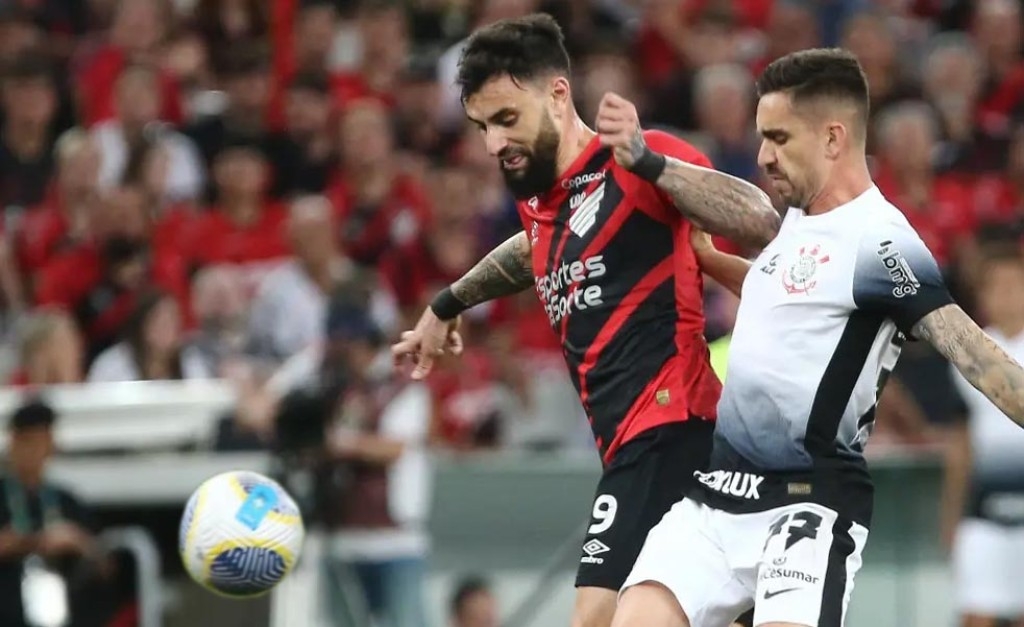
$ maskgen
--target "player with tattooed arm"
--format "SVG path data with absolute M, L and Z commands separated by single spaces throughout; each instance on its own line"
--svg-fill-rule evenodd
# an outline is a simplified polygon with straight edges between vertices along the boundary
M 903 214 L 883 197 L 870 178 L 865 152 L 869 106 L 867 81 L 855 56 L 840 49 L 816 49 L 793 53 L 770 63 L 758 81 L 757 129 L 763 138 L 758 159 L 779 195 L 790 206 L 777 236 L 753 263 L 716 252 L 706 244 L 695 247 L 702 267 L 711 276 L 742 293 L 728 357 L 728 374 L 718 409 L 710 464 L 693 490 L 652 529 L 620 596 L 614 627 L 726 627 L 738 613 L 754 608 L 755 627 L 842 627 L 870 528 L 874 490 L 864 457 L 880 393 L 907 338 L 929 342 L 961 372 L 964 378 L 1018 425 L 1024 424 L 1024 370 L 986 335 L 950 298 L 935 260 Z
M 490 154 L 498 159 L 525 229 L 495 249 L 464 276 L 437 295 L 416 326 L 393 347 L 396 357 L 415 359 L 414 379 L 426 377 L 438 356 L 462 350 L 457 328 L 459 314 L 471 306 L 534 288 L 561 343 L 570 374 L 590 422 L 603 465 L 578 571 L 573 627 L 609 627 L 617 594 L 648 532 L 706 465 L 721 386 L 711 367 L 705 340 L 701 272 L 689 239 L 693 226 L 760 249 L 774 237 L 780 221 L 766 194 L 753 185 L 712 169 L 706 157 L 688 144 L 665 133 L 641 130 L 635 106 L 617 95 L 607 94 L 600 104 L 594 130 L 581 120 L 574 106 L 568 58 L 559 26 L 546 14 L 495 23 L 472 34 L 461 57 L 458 78 L 468 119 L 477 126 Z

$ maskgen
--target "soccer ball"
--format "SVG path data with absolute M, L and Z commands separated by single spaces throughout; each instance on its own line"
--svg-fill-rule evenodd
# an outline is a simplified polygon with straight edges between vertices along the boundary
M 296 563 L 302 547 L 305 533 L 300 511 L 290 495 L 276 482 L 255 472 L 231 471 L 212 477 L 198 487 L 187 502 L 179 529 L 179 551 L 186 570 L 195 581 L 213 592 L 230 597 L 252 597 L 266 593 L 283 579 Z

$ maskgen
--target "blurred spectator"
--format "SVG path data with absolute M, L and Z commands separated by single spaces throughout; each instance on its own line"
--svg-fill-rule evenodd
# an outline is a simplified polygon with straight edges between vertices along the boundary
M 758 75 L 772 61 L 787 54 L 801 50 L 820 46 L 822 42 L 819 19 L 815 12 L 816 4 L 808 0 L 778 0 L 772 4 L 771 14 L 765 33 L 767 48 L 765 52 L 754 64 L 752 71 Z
M 54 151 L 56 163 L 56 176 L 44 201 L 30 210 L 26 215 L 18 235 L 18 259 L 20 267 L 28 278 L 41 269 L 56 255 L 85 241 L 88 237 L 90 224 L 94 222 L 100 200 L 99 177 L 101 158 L 94 139 L 82 129 L 73 129 L 66 132 L 58 139 Z
M 402 4 L 391 0 L 372 0 L 362 4 L 359 13 L 359 24 L 362 46 L 359 66 L 355 72 L 342 72 L 334 78 L 334 97 L 341 107 L 353 100 L 366 97 L 375 97 L 390 106 L 394 105 L 403 71 L 407 66 L 409 51 L 408 21 Z
M 330 309 L 323 365 L 328 389 L 338 389 L 327 431 L 327 446 L 332 462 L 319 477 L 324 522 L 330 535 L 325 564 L 329 617 L 333 625 L 346 625 L 345 615 L 353 609 L 344 607 L 346 573 L 353 572 L 365 596 L 371 622 L 379 621 L 394 627 L 424 627 L 427 623 L 424 601 L 425 571 L 429 541 L 425 525 L 430 501 L 432 474 L 426 449 L 432 414 L 431 396 L 425 384 L 412 383 L 393 370 L 391 353 L 382 344 L 382 338 L 365 309 L 335 300 Z
M 76 94 L 83 122 L 88 127 L 115 116 L 115 87 L 126 66 L 140 64 L 156 68 L 160 60 L 160 47 L 173 20 L 170 0 L 118 0 L 108 39 L 101 48 L 82 61 L 83 67 L 78 76 Z M 180 123 L 183 118 L 178 86 L 169 72 L 153 69 L 156 74 L 152 88 L 157 108 L 155 117 L 174 124 Z
M 206 361 L 194 346 L 183 347 L 181 315 L 178 304 L 171 295 L 160 292 L 148 292 L 141 297 L 124 330 L 124 340 L 107 349 L 98 355 L 88 372 L 87 381 L 95 382 L 209 378 L 213 376 Z
M 712 143 L 708 156 L 717 169 L 747 180 L 756 181 L 761 178 L 757 163 L 758 140 L 753 127 L 754 86 L 753 79 L 748 70 L 740 65 L 713 65 L 702 68 L 695 77 L 694 88 L 695 107 L 701 130 L 707 134 Z
M 241 280 L 230 267 L 221 265 L 200 270 L 193 279 L 191 302 L 196 323 L 196 330 L 188 336 L 188 343 L 202 358 L 208 371 L 220 377 L 226 376 L 227 369 L 242 361 L 247 342 L 246 323 L 248 301 Z
M 394 147 L 393 133 L 385 106 L 375 99 L 364 99 L 349 104 L 342 115 L 340 127 L 342 168 L 339 179 L 328 192 L 339 214 L 341 246 L 351 258 L 362 264 L 374 264 L 391 248 L 405 245 L 415 240 L 427 223 L 430 211 L 426 195 L 415 180 L 400 169 Z
M 336 4 L 333 0 L 303 0 L 298 3 L 298 10 L 295 16 L 294 29 L 294 47 L 293 72 L 324 72 L 329 70 L 328 59 L 339 23 L 339 17 Z
M 611 43 L 605 37 L 599 42 L 592 42 L 592 47 L 584 55 L 576 67 L 578 91 L 575 95 L 582 119 L 589 124 L 594 124 L 598 106 L 605 93 L 609 91 L 619 94 L 636 105 L 642 120 L 646 110 L 645 93 L 639 89 L 634 65 L 628 54 L 628 48 L 622 42 L 611 36 Z
M 91 218 L 87 240 L 54 256 L 38 273 L 36 285 L 36 299 L 39 304 L 63 307 L 74 315 L 87 340 L 87 358 L 90 362 L 99 352 L 117 341 L 122 326 L 130 316 L 139 294 L 144 288 L 157 286 L 176 296 L 180 303 L 187 303 L 187 284 L 183 260 L 178 252 L 152 246 L 150 240 L 152 221 L 146 212 L 145 195 L 138 188 L 122 187 L 107 191 Z
M 4 211 L 4 221 L 8 226 L 15 213 L 42 201 L 53 167 L 53 124 L 57 106 L 57 97 L 52 70 L 45 60 L 35 55 L 26 55 L 20 57 L 4 71 L 2 81 L 3 126 L 0 130 L 0 206 Z
M 279 159 L 275 166 L 274 194 L 277 198 L 299 194 L 324 192 L 333 173 L 338 167 L 334 125 L 336 121 L 326 76 L 321 73 L 297 75 L 289 84 L 285 98 L 285 135 L 281 140 Z
M 987 70 L 977 120 L 984 134 L 997 138 L 1005 138 L 1008 131 L 1010 114 L 1024 101 L 1024 59 L 1022 55 L 1024 20 L 1021 3 L 1012 0 L 987 0 L 973 4 L 974 12 L 971 27 L 971 34 L 982 57 Z
M 940 515 L 942 544 L 952 555 L 955 598 L 954 603 L 964 625 L 992 625 L 1017 622 L 1024 613 L 1024 596 L 1017 585 L 1024 566 L 1020 556 L 1024 550 L 1024 537 L 1021 532 L 1024 515 L 1024 466 L 1021 461 L 1024 450 L 1024 433 L 1006 421 L 1004 413 L 977 391 L 955 369 L 950 368 L 959 397 L 955 421 L 950 429 Z M 1014 359 L 1024 359 L 1024 264 L 1018 246 L 987 249 L 978 287 L 986 333 Z
M 976 144 L 975 118 L 984 76 L 983 61 L 970 39 L 959 33 L 945 33 L 936 36 L 931 42 L 925 58 L 923 72 L 923 87 L 926 99 L 938 111 L 942 142 L 936 165 L 940 167 L 956 167 L 976 172 L 982 164 L 973 162 L 976 156 L 981 156 L 982 152 Z
M 898 53 L 899 44 L 896 38 L 895 27 L 885 14 L 877 10 L 864 10 L 853 15 L 843 24 L 842 46 L 849 49 L 858 57 L 870 85 L 870 102 L 871 114 L 874 118 L 889 105 L 905 100 L 921 98 L 920 90 L 908 78 L 904 61 Z
M 338 249 L 335 237 L 333 209 L 328 200 L 320 195 L 300 198 L 292 202 L 287 228 L 295 260 L 280 266 L 264 280 L 252 303 L 249 321 L 249 333 L 252 349 L 260 356 L 279 362 L 322 340 L 329 297 L 341 282 L 363 286 L 365 305 L 369 307 L 377 325 L 389 330 L 393 329 L 397 321 L 393 303 L 376 287 L 373 273 L 359 270 Z
M 1007 165 L 1003 171 L 980 177 L 974 186 L 974 212 L 981 228 L 978 235 L 982 240 L 997 239 L 1014 239 L 1021 240 L 1024 236 L 1024 108 L 1012 122 L 1009 148 L 1007 152 Z
M 497 603 L 489 582 L 480 576 L 471 575 L 460 579 L 456 584 L 449 605 L 450 627 L 499 627 L 499 620 Z
M 460 129 L 454 132 L 443 130 L 439 123 L 439 111 L 444 88 L 436 79 L 436 63 L 429 57 L 417 56 L 408 66 L 403 74 L 403 79 L 396 90 L 396 107 L 394 112 L 398 143 L 402 150 L 425 156 L 435 163 L 442 162 L 457 139 Z
M 407 242 L 398 242 L 379 263 L 383 273 L 394 290 L 399 305 L 406 319 L 402 324 L 414 323 L 422 308 L 435 292 L 459 277 L 480 259 L 481 253 L 477 230 L 481 223 L 473 198 L 474 182 L 466 171 L 453 168 L 434 171 L 430 178 L 430 188 L 434 213 L 430 223 L 418 237 Z
M 936 171 L 933 156 L 936 152 L 938 129 L 931 107 L 921 102 L 906 102 L 891 107 L 876 120 L 876 134 L 879 146 L 877 170 L 873 176 L 877 185 L 884 195 L 904 213 L 942 267 L 947 267 L 956 259 L 959 249 L 971 235 L 974 225 L 970 210 L 970 191 L 957 176 Z
M 269 271 L 288 255 L 289 251 L 283 227 L 287 215 L 281 204 L 269 200 L 269 165 L 267 157 L 258 139 L 241 137 L 231 140 L 214 159 L 213 177 L 216 187 L 216 206 L 201 214 L 181 237 L 187 248 L 186 255 L 193 264 L 200 266 L 216 263 L 237 264 L 244 275 L 248 295 Z
M 256 43 L 240 44 L 226 53 L 218 71 L 218 78 L 226 96 L 226 105 L 223 111 L 205 115 L 188 126 L 184 131 L 196 144 L 207 166 L 212 168 L 215 157 L 234 139 L 241 137 L 254 137 L 260 142 L 265 150 L 271 150 L 273 140 L 269 127 L 271 88 L 270 61 L 263 47 Z
M 259 42 L 269 34 L 270 20 L 269 5 L 261 0 L 197 0 L 194 12 L 196 29 L 201 37 L 212 60 L 212 65 L 216 72 L 220 73 L 233 49 L 250 45 L 254 42 Z
M 115 85 L 116 99 L 116 117 L 98 124 L 92 129 L 101 153 L 100 184 L 106 188 L 122 182 L 131 154 L 136 146 L 147 138 L 159 144 L 166 153 L 166 178 L 163 201 L 178 201 L 198 198 L 203 189 L 204 177 L 202 162 L 194 144 L 185 136 L 172 129 L 161 126 L 158 121 L 159 106 L 158 73 L 142 65 L 125 66 Z
M 30 13 L 21 7 L 5 4 L 0 6 L 0 63 L 6 66 L 16 59 L 31 51 L 36 57 L 41 53 L 45 35 L 35 24 Z
M 0 624 L 12 627 L 60 624 L 88 609 L 88 602 L 96 603 L 97 598 L 87 599 L 85 605 L 73 602 L 77 582 L 74 573 L 84 560 L 94 560 L 98 555 L 89 513 L 72 494 L 46 480 L 46 469 L 55 449 L 53 429 L 56 418 L 54 410 L 42 401 L 31 400 L 15 410 L 8 423 L 7 466 L 0 489 Z
M 42 309 L 32 313 L 22 321 L 20 331 L 20 365 L 9 381 L 9 385 L 26 386 L 42 386 L 60 384 L 80 383 L 83 379 L 84 353 L 83 341 L 73 319 L 62 311 Z

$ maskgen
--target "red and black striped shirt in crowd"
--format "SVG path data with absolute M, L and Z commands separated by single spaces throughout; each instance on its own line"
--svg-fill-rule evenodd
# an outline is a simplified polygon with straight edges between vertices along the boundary
M 690 226 L 663 191 L 617 165 L 610 151 L 595 138 L 548 193 L 516 203 L 531 244 L 536 289 L 554 330 L 559 336 L 570 373 L 590 422 L 603 462 L 609 463 L 620 446 L 652 427 L 693 417 L 713 419 L 722 386 L 711 368 L 704 333 L 701 273 L 689 241 Z M 652 149 L 691 163 L 711 167 L 707 158 L 688 143 L 661 132 L 647 131 L 644 138 Z

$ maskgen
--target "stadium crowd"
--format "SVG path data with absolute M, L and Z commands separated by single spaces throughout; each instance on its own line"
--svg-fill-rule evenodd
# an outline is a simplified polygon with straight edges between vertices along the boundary
M 706 151 L 719 169 L 759 182 L 752 78 L 767 62 L 790 51 L 822 45 L 845 45 L 858 55 L 870 79 L 874 109 L 871 147 L 878 186 L 908 215 L 969 305 L 981 250 L 995 240 L 1018 242 L 1024 215 L 1024 77 L 1021 5 L 1013 0 L 954 1 L 658 0 L 273 0 L 10 0 L 0 10 L 0 191 L 6 382 L 12 385 L 228 376 L 246 393 L 232 430 L 265 439 L 268 419 L 260 401 L 285 366 L 328 334 L 327 305 L 340 286 L 361 296 L 372 315 L 374 341 L 386 342 L 412 323 L 436 289 L 462 274 L 496 243 L 521 227 L 496 165 L 465 120 L 452 81 L 462 39 L 476 25 L 537 10 L 551 11 L 564 26 L 572 49 L 579 107 L 589 118 L 606 90 L 636 101 L 645 126 L 672 129 Z M 432 377 L 434 438 L 452 447 L 589 444 L 553 335 L 533 293 L 469 312 L 467 354 Z M 938 382 L 946 370 L 931 354 L 912 346 L 898 375 L 929 418 L 941 422 L 947 412 Z M 735 302 L 708 285 L 708 338 L 727 338 Z

